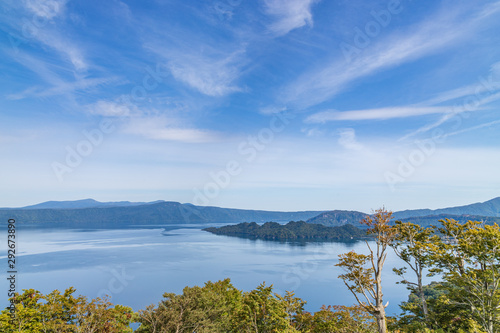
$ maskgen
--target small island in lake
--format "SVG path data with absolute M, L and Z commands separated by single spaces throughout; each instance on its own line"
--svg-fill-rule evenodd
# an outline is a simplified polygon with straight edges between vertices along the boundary
M 229 225 L 217 228 L 213 227 L 206 228 L 202 230 L 219 235 L 233 236 L 253 239 L 276 240 L 282 241 L 297 240 L 342 240 L 367 237 L 366 230 L 361 229 L 349 224 L 336 227 L 330 227 L 318 224 L 313 224 L 302 221 L 296 222 L 292 221 L 284 225 L 274 222 L 267 222 L 262 225 L 252 222 L 246 222 L 233 225 Z

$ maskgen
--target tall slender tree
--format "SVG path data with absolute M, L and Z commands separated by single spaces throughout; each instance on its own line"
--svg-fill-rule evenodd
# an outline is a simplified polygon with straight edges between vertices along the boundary
M 367 233 L 375 237 L 375 247 L 373 248 L 367 240 L 366 244 L 370 254 L 367 255 L 359 254 L 353 251 L 339 255 L 339 263 L 335 265 L 342 268 L 347 272 L 339 276 L 344 282 L 347 287 L 353 294 L 359 304 L 375 317 L 377 324 L 379 333 L 387 333 L 387 323 L 385 309 L 389 303 L 383 304 L 382 279 L 382 271 L 387 255 L 387 249 L 392 242 L 395 236 L 395 231 L 389 224 L 392 217 L 392 212 L 387 211 L 384 207 L 375 211 L 374 215 L 365 217 L 361 222 L 369 227 Z
M 395 273 L 402 277 L 401 283 L 407 285 L 408 289 L 418 296 L 420 300 L 423 315 L 426 323 L 428 319 L 428 308 L 424 292 L 423 278 L 425 269 L 430 267 L 432 259 L 431 250 L 437 239 L 433 232 L 433 228 L 425 228 L 419 225 L 408 222 L 404 223 L 400 221 L 396 221 L 394 226 L 395 232 L 395 237 L 391 245 L 397 256 L 405 262 L 415 275 L 417 281 L 411 281 L 407 279 L 405 275 L 407 267 L 392 269 Z

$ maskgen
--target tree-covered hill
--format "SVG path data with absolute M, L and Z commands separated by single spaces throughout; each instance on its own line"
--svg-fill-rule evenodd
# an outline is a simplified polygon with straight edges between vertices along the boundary
M 327 226 L 340 226 L 348 224 L 360 224 L 358 223 L 368 215 L 368 214 L 356 211 L 335 210 L 331 211 L 324 212 L 312 218 L 307 220 L 306 222 L 316 224 L 321 224 Z
M 230 225 L 217 228 L 213 227 L 204 229 L 203 230 L 219 235 L 234 236 L 254 239 L 275 240 L 285 241 L 290 240 L 339 240 L 366 237 L 366 232 L 350 224 L 337 227 L 330 227 L 319 224 L 313 224 L 302 221 L 296 222 L 292 221 L 284 225 L 274 222 L 267 222 L 262 225 L 253 222 L 249 223 L 247 222 L 234 225 Z

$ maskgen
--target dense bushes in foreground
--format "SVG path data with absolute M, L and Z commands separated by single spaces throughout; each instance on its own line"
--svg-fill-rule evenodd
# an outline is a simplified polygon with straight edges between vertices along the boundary
M 24 294 L 18 294 L 10 300 L 13 308 L 7 308 L 0 314 L 0 332 L 4 333 L 17 332 L 41 332 L 45 333 L 68 332 L 88 333 L 95 332 L 122 333 L 133 331 L 129 326 L 135 315 L 131 308 L 119 305 L 115 306 L 105 299 L 98 298 L 88 301 L 85 296 L 74 297 L 75 288 L 69 288 L 63 293 L 57 290 L 45 295 L 32 289 L 24 290 Z
M 58 290 L 44 296 L 39 291 L 27 290 L 14 298 L 16 317 L 12 320 L 8 309 L 4 310 L 0 316 L 0 332 L 132 332 L 129 326 L 133 321 L 141 324 L 135 332 L 141 333 L 164 332 L 206 332 L 312 332 L 367 333 L 376 331 L 372 317 L 360 307 L 331 306 L 325 307 L 313 314 L 304 311 L 304 301 L 288 291 L 284 296 L 274 293 L 271 286 L 263 284 L 248 292 L 242 292 L 234 287 L 228 279 L 215 282 L 208 282 L 203 286 L 186 287 L 181 295 L 166 292 L 157 307 L 152 305 L 134 314 L 130 308 L 118 305 L 114 306 L 105 300 L 96 299 L 89 302 L 85 297 L 73 297 L 75 291 L 72 287 L 61 294 Z
M 164 294 L 164 300 L 156 307 L 151 307 L 138 313 L 137 319 L 142 325 L 136 332 L 288 332 L 373 332 L 373 324 L 370 316 L 358 307 L 325 307 L 313 314 L 304 311 L 304 301 L 289 292 L 282 296 L 272 292 L 272 286 L 266 286 L 262 284 L 250 292 L 242 292 L 238 290 L 227 279 L 215 283 L 207 282 L 204 287 L 185 288 L 182 295 Z
M 283 296 L 274 293 L 271 286 L 261 285 L 247 293 L 234 288 L 229 279 L 216 282 L 208 282 L 203 286 L 186 287 L 181 294 L 165 293 L 161 302 L 156 306 L 152 305 L 135 313 L 128 307 L 114 304 L 100 298 L 89 301 L 84 296 L 74 297 L 75 288 L 69 288 L 63 294 L 56 290 L 46 295 L 31 289 L 13 299 L 16 309 L 16 318 L 12 320 L 8 309 L 4 310 L 0 316 L 0 332 L 44 332 L 48 333 L 65 332 L 106 332 L 113 333 L 134 331 L 129 327 L 132 322 L 141 323 L 136 333 L 171 332 L 181 333 L 194 332 L 251 332 L 372 333 L 377 332 L 377 326 L 373 317 L 360 306 L 323 306 L 318 312 L 310 313 L 304 310 L 305 301 L 288 292 Z M 439 329 L 434 330 L 428 329 L 423 319 L 418 297 L 413 293 L 401 306 L 404 312 L 399 318 L 389 318 L 390 332 L 433 332 L 438 333 L 451 332 L 456 333 L 483 332 L 469 314 L 465 306 L 453 303 L 448 297 L 451 286 L 445 283 L 433 283 L 425 287 L 431 320 Z

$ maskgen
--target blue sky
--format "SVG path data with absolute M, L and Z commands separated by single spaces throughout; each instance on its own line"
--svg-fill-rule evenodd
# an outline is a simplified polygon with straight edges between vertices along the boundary
M 383 205 L 392 210 L 442 207 L 484 201 L 500 195 L 500 46 L 500 1 L 335 1 L 295 0 L 137 1 L 3 0 L 0 13 L 0 132 L 1 207 L 17 207 L 49 200 L 69 200 L 92 198 L 102 201 L 139 201 L 168 200 L 226 207 L 275 210 L 314 210 L 349 209 L 367 212 Z

